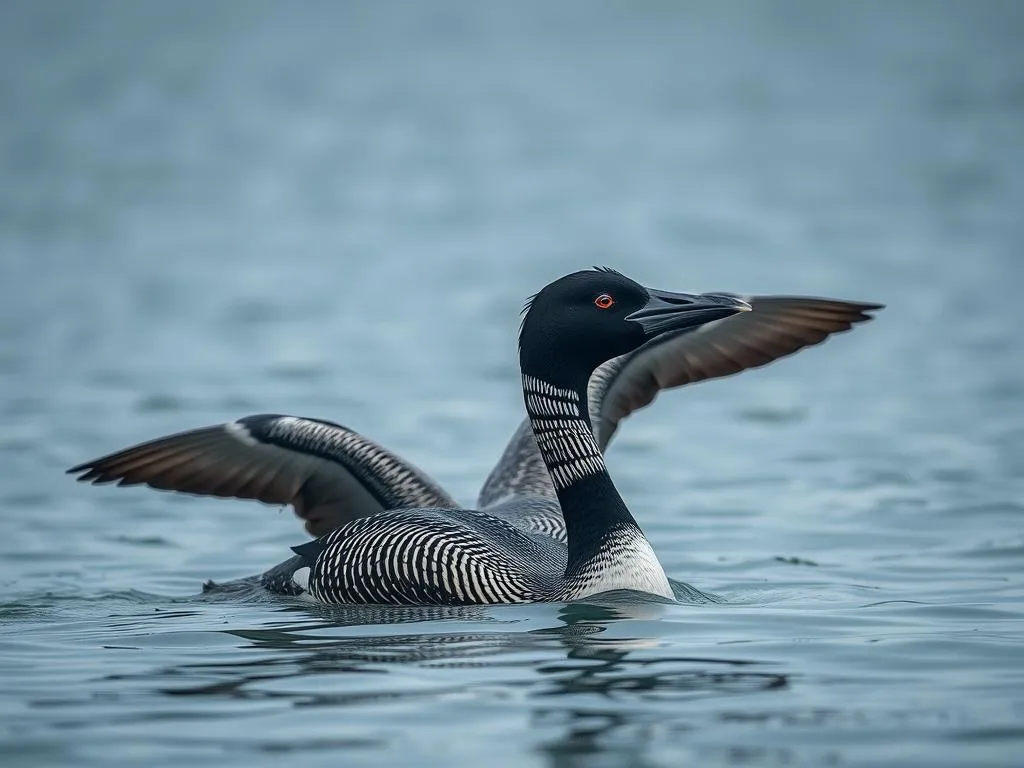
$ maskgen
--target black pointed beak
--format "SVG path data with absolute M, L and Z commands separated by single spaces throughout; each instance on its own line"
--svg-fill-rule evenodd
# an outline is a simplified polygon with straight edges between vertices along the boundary
M 649 299 L 643 307 L 626 316 L 626 319 L 640 324 L 645 334 L 652 337 L 670 332 L 690 329 L 752 309 L 748 303 L 737 297 L 723 294 L 699 294 L 677 293 L 648 289 Z

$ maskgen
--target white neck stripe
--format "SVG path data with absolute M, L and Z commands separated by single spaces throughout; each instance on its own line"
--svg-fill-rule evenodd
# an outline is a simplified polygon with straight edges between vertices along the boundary
M 559 388 L 535 377 L 523 375 L 524 397 L 535 438 L 556 490 L 563 490 L 581 479 L 606 471 L 603 456 L 593 436 L 589 422 L 582 412 L 579 396 L 571 390 Z

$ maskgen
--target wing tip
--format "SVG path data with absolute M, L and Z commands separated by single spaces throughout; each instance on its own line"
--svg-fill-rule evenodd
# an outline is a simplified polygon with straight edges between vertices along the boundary
M 850 302 L 864 318 L 866 320 L 874 319 L 874 316 L 868 313 L 881 311 L 886 308 L 887 305 L 883 303 L 871 302 Z
M 785 302 L 793 301 L 798 307 L 813 311 L 819 311 L 832 315 L 835 321 L 848 323 L 850 326 L 876 319 L 874 314 L 886 308 L 886 304 L 878 302 L 861 301 L 816 297 L 801 296 L 762 297 L 770 300 L 778 298 Z M 829 333 L 841 332 L 841 329 Z
M 117 475 L 107 474 L 107 470 L 100 464 L 86 463 L 65 470 L 65 474 L 70 475 L 78 475 L 74 478 L 76 482 L 93 485 L 107 485 L 116 482 L 120 485 L 126 484 L 123 476 Z
M 92 462 L 86 462 L 77 465 L 65 470 L 63 474 L 76 476 L 75 479 L 78 482 L 94 482 L 98 478 L 99 470 L 97 466 Z

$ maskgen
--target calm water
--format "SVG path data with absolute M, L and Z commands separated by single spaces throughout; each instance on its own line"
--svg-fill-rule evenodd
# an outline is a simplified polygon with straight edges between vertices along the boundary
M 1024 765 L 1024 308 L 1024 6 L 1014 3 L 692 5 L 670 2 L 382 5 L 6 2 L 0 12 L 0 509 L 0 744 L 6 765 L 244 765 L 288 761 L 314 766 Z M 726 598 L 721 606 L 552 605 L 453 611 L 325 611 L 279 599 L 228 600 L 199 597 L 200 582 L 257 573 L 305 538 L 287 509 L 76 484 L 61 473 L 73 463 L 157 435 L 264 411 L 316 416 L 349 424 L 420 464 L 468 504 L 522 415 L 514 353 L 521 301 L 554 276 L 597 262 L 667 289 L 805 293 L 887 302 L 877 322 L 767 369 L 669 394 L 625 424 L 608 456 L 614 477 L 672 575 Z

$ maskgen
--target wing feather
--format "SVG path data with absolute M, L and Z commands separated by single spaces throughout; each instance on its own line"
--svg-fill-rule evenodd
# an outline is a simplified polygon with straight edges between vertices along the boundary
M 854 325 L 872 319 L 871 312 L 881 309 L 882 305 L 820 298 L 777 296 L 745 296 L 754 309 L 707 325 L 692 332 L 666 336 L 634 352 L 605 364 L 609 368 L 600 379 L 601 390 L 590 398 L 597 436 L 603 451 L 623 418 L 651 403 L 661 391 L 709 379 L 719 378 L 762 366 L 824 341 L 831 336 L 851 329 Z
M 400 506 L 457 507 L 453 499 L 422 471 L 354 431 L 331 422 L 276 415 L 260 415 L 158 438 L 81 464 L 67 471 L 92 484 L 145 485 L 155 489 L 200 495 L 254 500 L 273 505 L 292 505 L 310 533 L 318 537 L 348 521 Z

